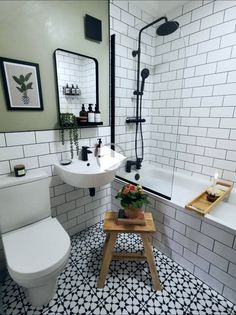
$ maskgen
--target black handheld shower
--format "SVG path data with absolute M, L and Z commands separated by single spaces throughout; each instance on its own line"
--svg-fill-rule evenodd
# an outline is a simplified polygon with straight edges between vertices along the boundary
M 150 72 L 149 71 L 147 68 L 145 68 L 141 71 L 141 75 L 142 79 L 140 92 L 143 93 L 144 90 L 144 86 L 145 80 L 149 75 Z

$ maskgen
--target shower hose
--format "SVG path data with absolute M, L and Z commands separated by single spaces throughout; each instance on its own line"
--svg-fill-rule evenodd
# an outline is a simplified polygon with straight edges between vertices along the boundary
M 135 140 L 135 150 L 136 160 L 137 162 L 140 161 L 140 165 L 143 160 L 144 156 L 144 147 L 143 134 L 141 118 L 142 118 L 142 93 L 140 96 L 140 101 L 138 105 L 139 107 L 137 111 L 138 114 L 136 118 L 137 119 L 136 123 Z M 138 128 L 140 125 L 140 129 L 141 147 L 141 158 L 139 158 L 138 153 Z M 138 98 L 138 95 L 137 96 Z

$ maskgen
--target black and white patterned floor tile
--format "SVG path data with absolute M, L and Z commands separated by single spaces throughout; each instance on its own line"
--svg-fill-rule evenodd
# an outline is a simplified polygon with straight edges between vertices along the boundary
M 232 310 L 232 307 L 228 308 L 222 305 L 217 301 L 213 299 L 203 291 L 199 291 L 193 300 L 192 300 L 190 306 L 189 304 L 188 314 L 198 315 L 201 314 L 212 314 L 216 315 L 231 314 Z
M 120 252 L 120 251 L 135 252 L 142 252 L 143 250 L 143 246 L 141 238 L 136 234 L 129 234 L 129 237 L 127 237 L 127 234 L 121 233 L 118 236 L 115 248 L 115 251 Z
M 236 315 L 236 306 L 202 282 L 158 250 L 154 249 L 154 255 L 163 290 L 158 292 L 153 290 L 147 262 L 117 261 L 112 261 L 104 288 L 98 290 L 96 286 L 102 257 L 102 248 L 105 236 L 102 230 L 102 223 L 98 223 L 72 237 L 72 246 L 70 258 L 66 267 L 58 279 L 58 288 L 56 294 L 49 304 L 42 307 L 32 307 L 27 301 L 22 290 L 10 277 L 6 278 L 2 286 L 4 311 L 6 315 L 71 315 L 75 314 L 94 315 L 127 315 L 131 314 L 144 315 L 157 314 L 164 315 L 207 315 Z M 142 252 L 143 248 L 141 239 L 137 235 L 120 234 L 115 249 L 117 251 Z
M 116 315 L 125 314 L 141 314 L 142 305 L 139 301 L 122 282 L 122 285 L 116 290 L 111 293 L 104 302 L 106 313 L 107 314 L 118 314 Z
M 22 289 L 8 276 L 7 276 L 2 285 L 2 293 L 3 311 L 4 311 L 6 315 L 11 314 L 17 315 L 21 313 L 24 308 L 23 299 L 24 295 Z
M 196 295 L 200 288 L 201 284 L 200 280 L 193 281 L 190 277 L 186 277 L 177 271 L 179 270 L 174 270 L 171 274 L 171 276 L 167 278 L 165 282 L 163 284 L 163 288 L 170 294 L 176 297 L 179 303 L 184 306 L 186 307 L 190 305 L 192 298 Z
M 66 309 L 68 314 L 89 314 L 91 313 L 97 308 L 101 301 L 94 293 L 89 283 L 84 283 L 78 288 L 67 295 L 63 300 L 63 304 Z
M 152 295 L 145 304 L 144 308 L 145 314 L 149 314 L 158 315 L 158 314 L 163 315 L 168 315 L 172 314 L 185 315 L 187 311 L 187 309 L 182 305 L 171 295 L 165 290 L 164 291 L 164 288 L 162 292 L 157 292 Z
M 234 309 L 235 306 L 229 301 L 215 291 L 211 289 L 207 286 L 203 284 L 201 289 L 197 294 L 191 304 L 190 307 L 192 314 L 199 314 L 199 311 L 203 313 L 202 309 L 205 310 L 206 314 L 230 314 L 235 315 L 236 313 Z

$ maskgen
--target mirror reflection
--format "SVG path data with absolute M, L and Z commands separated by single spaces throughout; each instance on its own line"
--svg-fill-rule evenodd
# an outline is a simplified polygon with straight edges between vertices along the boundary
M 98 97 L 98 64 L 96 59 L 91 57 L 67 51 L 58 48 L 54 53 L 57 77 L 58 98 L 59 114 L 67 113 L 71 113 L 78 117 L 78 123 L 95 123 L 95 120 L 89 121 L 89 114 L 87 121 L 81 115 L 81 111 L 85 113 L 91 111 L 95 112 L 99 110 Z

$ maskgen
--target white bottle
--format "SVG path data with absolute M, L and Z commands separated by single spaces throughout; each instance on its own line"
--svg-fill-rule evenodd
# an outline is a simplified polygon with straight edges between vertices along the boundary
M 89 104 L 88 111 L 88 121 L 89 123 L 93 123 L 95 120 L 95 114 L 93 110 L 92 109 L 92 104 Z
M 98 108 L 98 106 L 96 103 L 95 108 L 95 112 L 94 117 L 95 115 L 95 121 L 96 123 L 100 123 L 101 121 L 101 114 Z

